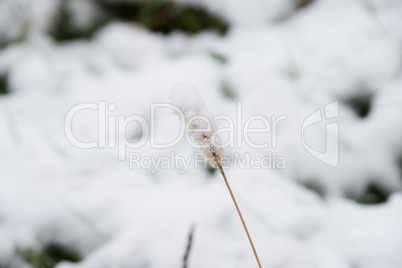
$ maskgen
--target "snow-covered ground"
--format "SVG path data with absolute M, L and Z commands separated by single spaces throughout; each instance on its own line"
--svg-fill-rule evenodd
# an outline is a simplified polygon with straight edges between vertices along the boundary
M 262 168 L 230 166 L 226 172 L 245 218 L 263 267 L 292 268 L 401 268 L 402 262 L 402 2 L 398 0 L 317 0 L 298 10 L 292 0 L 250 1 L 176 0 L 181 3 L 197 3 L 225 19 L 231 27 L 225 36 L 220 36 L 208 31 L 189 36 L 179 31 L 163 35 L 132 24 L 115 21 L 104 26 L 90 39 L 80 39 L 59 43 L 46 34 L 46 27 L 51 24 L 58 0 L 0 0 L 0 44 L 9 43 L 0 50 L 0 77 L 6 77 L 10 94 L 0 95 L 0 267 L 31 267 L 16 248 L 40 249 L 50 243 L 58 243 L 73 248 L 84 256 L 78 263 L 60 262 L 56 268 L 161 267 L 181 267 L 191 225 L 196 225 L 189 260 L 189 267 L 258 267 L 242 226 L 219 172 L 211 172 L 192 161 L 185 171 L 183 166 L 172 167 L 173 160 L 164 168 L 138 168 L 129 155 L 149 159 L 170 159 L 174 156 L 191 157 L 198 152 L 183 140 L 170 148 L 152 148 L 150 139 L 139 149 L 118 148 L 125 140 L 124 133 L 133 142 L 145 136 L 139 123 L 133 122 L 120 130 L 115 148 L 106 138 L 105 148 L 82 149 L 72 145 L 66 137 L 65 120 L 71 108 L 78 104 L 91 103 L 98 109 L 81 111 L 73 117 L 72 130 L 79 141 L 99 141 L 99 117 L 105 116 L 109 128 L 121 116 L 139 115 L 151 124 L 151 104 L 169 103 L 169 90 L 180 81 L 196 86 L 208 109 L 216 115 L 226 115 L 235 120 L 235 146 L 225 149 L 225 156 L 235 162 L 237 156 L 263 157 L 275 153 L 274 161 L 285 161 L 285 166 Z M 312 156 L 302 144 L 302 124 L 310 115 L 334 101 L 339 101 L 339 117 L 327 121 L 339 124 L 339 137 L 327 133 L 325 121 L 307 127 L 303 136 L 308 146 L 324 152 L 326 139 L 339 140 L 339 163 L 335 168 Z M 240 147 L 237 132 L 253 114 L 263 116 L 271 122 L 272 116 L 286 116 L 271 133 L 250 134 L 255 144 L 270 143 L 270 148 L 253 148 L 243 139 Z M 172 141 L 181 128 L 178 117 L 167 108 L 158 108 L 155 114 L 155 124 L 152 130 L 158 143 Z M 88 1 L 74 1 L 77 6 L 76 21 L 84 25 L 92 13 Z M 357 202 L 373 194 L 370 189 L 386 195 L 387 201 L 375 204 Z M 13 42 L 19 38 L 26 19 L 31 22 L 25 41 Z M 101 107 L 104 103 L 108 108 L 102 116 Z M 237 117 L 241 104 L 242 120 Z M 231 138 L 223 133 L 223 141 Z M 253 127 L 262 127 L 255 121 Z

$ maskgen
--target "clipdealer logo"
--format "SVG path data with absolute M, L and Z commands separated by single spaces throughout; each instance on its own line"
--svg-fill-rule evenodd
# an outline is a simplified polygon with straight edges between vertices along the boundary
M 113 103 L 107 104 L 105 100 L 97 103 L 81 103 L 74 106 L 67 112 L 65 119 L 65 137 L 73 145 L 81 149 L 104 148 L 117 148 L 118 160 L 125 161 L 128 155 L 131 168 L 141 168 L 155 171 L 160 168 L 177 168 L 186 170 L 190 165 L 190 160 L 182 158 L 178 155 L 174 155 L 172 160 L 159 157 L 142 156 L 134 150 L 147 146 L 151 149 L 163 149 L 172 148 L 184 139 L 191 147 L 198 148 L 186 131 L 190 127 L 185 122 L 184 117 L 179 108 L 169 103 L 158 103 L 150 104 L 150 117 L 148 121 L 142 116 L 135 114 L 127 116 L 116 114 L 117 106 Z M 253 115 L 246 119 L 243 116 L 242 105 L 240 100 L 237 104 L 237 111 L 234 119 L 226 115 L 213 116 L 213 120 L 226 122 L 227 127 L 218 129 L 216 134 L 226 133 L 229 138 L 220 145 L 224 148 L 240 148 L 245 145 L 251 148 L 260 149 L 276 148 L 278 144 L 277 130 L 280 123 L 287 119 L 287 115 L 273 116 L 269 118 L 259 115 Z M 306 144 L 305 135 L 305 130 L 312 125 L 327 120 L 332 120 L 338 117 L 338 102 L 336 101 L 324 106 L 324 118 L 321 114 L 321 110 L 314 111 L 303 123 L 301 129 L 301 142 L 306 151 L 319 160 L 333 167 L 338 166 L 339 162 L 338 134 L 339 128 L 339 122 L 329 122 L 326 126 L 326 147 L 324 153 Z M 156 109 L 165 109 L 178 115 L 182 123 L 178 136 L 169 142 L 162 144 L 156 142 L 155 129 Z M 235 153 L 233 157 L 225 162 L 244 168 L 266 168 L 281 169 L 286 168 L 286 158 L 268 150 L 267 154 L 261 157 L 253 157 L 246 153 L 242 155 Z M 74 133 L 74 118 L 80 116 L 80 111 L 89 110 L 96 112 L 98 132 L 97 139 L 88 141 L 80 140 Z M 126 134 L 127 127 L 131 124 L 136 124 L 142 129 L 138 140 L 134 142 L 130 141 Z M 249 134 L 264 134 L 267 138 L 257 143 Z M 194 166 L 200 165 L 199 155 L 195 154 L 193 158 Z M 197 120 L 204 120 L 210 126 L 209 118 L 204 118 L 197 116 Z M 252 127 L 254 122 L 259 122 L 259 128 Z M 171 163 L 179 163 L 174 165 Z

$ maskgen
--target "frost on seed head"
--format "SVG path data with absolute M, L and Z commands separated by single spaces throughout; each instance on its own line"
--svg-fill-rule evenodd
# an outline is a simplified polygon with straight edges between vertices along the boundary
M 170 103 L 178 107 L 182 113 L 188 127 L 186 130 L 198 145 L 200 145 L 200 149 L 209 160 L 212 167 L 220 167 L 221 165 L 223 154 L 223 149 L 221 146 L 221 140 L 219 135 L 213 133 L 218 129 L 213 119 L 212 115 L 207 109 L 204 102 L 195 87 L 184 83 L 181 83 L 174 86 L 170 93 Z

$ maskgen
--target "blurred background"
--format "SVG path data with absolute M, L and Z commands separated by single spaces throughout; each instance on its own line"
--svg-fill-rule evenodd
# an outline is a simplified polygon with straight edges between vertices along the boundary
M 117 149 L 108 143 L 104 148 L 80 149 L 69 143 L 65 135 L 65 118 L 70 109 L 79 103 L 114 104 L 116 109 L 107 109 L 107 126 L 112 126 L 111 119 L 120 116 L 140 115 L 150 124 L 152 103 L 169 103 L 169 92 L 175 83 L 183 82 L 195 85 L 210 111 L 216 115 L 227 115 L 236 120 L 238 105 L 242 104 L 243 124 L 252 115 L 286 117 L 277 127 L 277 146 L 272 145 L 272 134 L 252 134 L 256 144 L 270 142 L 270 148 L 256 149 L 246 144 L 225 149 L 225 156 L 233 160 L 235 154 L 265 157 L 270 153 L 286 161 L 284 167 L 255 168 L 230 166 L 226 171 L 252 236 L 263 267 L 292 268 L 401 268 L 402 262 L 402 2 L 398 0 L 172 0 L 0 0 L 0 267 L 81 268 L 136 267 L 217 267 L 257 267 L 242 226 L 219 173 L 210 167 L 195 167 L 193 162 L 185 173 L 178 166 L 158 169 L 130 167 L 129 151 L 145 157 L 193 156 L 196 151 L 183 141 L 171 148 L 153 149 L 149 141 L 140 149 L 127 149 L 127 159 L 119 162 Z M 333 168 L 310 155 L 302 145 L 302 124 L 311 114 L 338 100 L 339 116 L 330 122 L 339 122 L 339 136 L 327 133 L 325 121 L 307 127 L 304 138 L 307 144 L 321 152 L 325 151 L 326 138 L 339 140 L 339 165 Z M 98 110 L 83 110 L 73 118 L 72 130 L 77 139 L 87 142 L 99 140 Z M 172 112 L 161 109 L 155 115 L 155 137 L 157 142 L 171 141 L 180 128 L 179 120 Z M 133 121 L 123 131 L 132 143 L 145 135 L 140 125 Z M 190 244 L 189 259 L 182 260 Z

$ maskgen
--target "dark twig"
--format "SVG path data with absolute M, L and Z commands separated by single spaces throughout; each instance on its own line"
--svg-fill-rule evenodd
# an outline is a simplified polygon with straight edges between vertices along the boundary
M 188 266 L 188 262 L 189 256 L 191 249 L 194 233 L 195 229 L 195 225 L 192 225 L 190 229 L 190 231 L 188 237 L 186 250 L 183 259 L 183 268 L 187 268 Z

